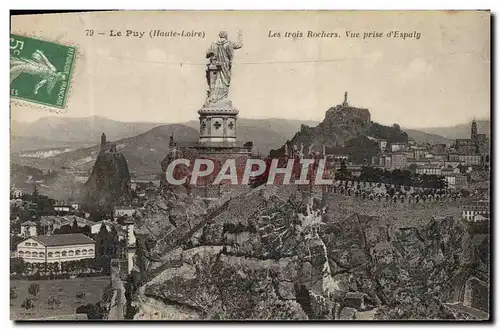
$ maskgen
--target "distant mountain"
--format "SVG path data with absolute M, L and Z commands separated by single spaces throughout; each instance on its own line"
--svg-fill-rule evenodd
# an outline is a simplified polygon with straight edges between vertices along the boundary
M 78 170 L 89 170 L 97 155 L 100 136 L 105 131 L 108 140 L 117 143 L 118 150 L 123 153 L 129 163 L 129 167 L 132 172 L 143 173 L 157 172 L 160 168 L 160 162 L 166 156 L 170 134 L 174 132 L 174 138 L 179 144 L 196 142 L 198 138 L 199 122 L 190 120 L 187 125 L 179 124 L 163 125 L 150 128 L 155 123 L 123 123 L 100 117 L 78 118 L 49 118 L 41 119 L 23 128 L 24 133 L 19 128 L 19 123 L 12 123 L 18 127 L 12 130 L 26 134 L 31 134 L 31 136 L 12 136 L 11 156 L 16 163 L 37 168 L 47 168 L 56 169 L 62 166 Z M 255 150 L 264 155 L 268 155 L 271 149 L 278 148 L 285 142 L 293 137 L 303 123 L 316 126 L 317 122 L 282 119 L 252 119 L 238 118 L 237 135 L 240 142 L 253 141 Z M 131 137 L 116 139 L 115 136 L 126 135 L 139 130 L 145 131 Z M 44 132 L 56 131 L 45 135 L 51 138 L 36 135 L 41 134 L 41 122 L 50 126 L 44 128 Z M 57 136 L 62 140 L 55 140 L 52 136 Z
M 421 131 L 426 133 L 439 135 L 445 138 L 449 139 L 470 138 L 471 128 L 471 122 L 448 127 L 421 128 L 415 128 L 416 130 Z M 485 135 L 490 136 L 490 120 L 476 120 L 477 125 L 478 129 L 478 133 L 487 134 Z
M 122 153 L 127 161 L 129 170 L 135 172 L 143 174 L 148 173 L 159 173 L 161 170 L 161 161 L 165 156 L 169 149 L 169 140 L 172 133 L 179 145 L 196 142 L 198 139 L 198 132 L 192 128 L 179 124 L 170 124 L 156 127 L 144 133 L 128 138 L 117 140 L 108 139 L 117 144 L 117 150 Z M 97 157 L 99 150 L 99 146 L 97 144 L 87 148 L 83 148 L 49 157 L 42 158 L 38 157 L 24 157 L 18 154 L 11 155 L 12 161 L 18 164 L 38 168 L 48 168 L 56 170 L 81 170 L 88 171 L 93 165 Z
M 31 123 L 20 122 L 16 121 L 11 121 L 11 135 L 16 137 L 35 138 L 42 138 L 48 141 L 61 141 L 60 148 L 64 143 L 79 142 L 87 143 L 99 141 L 100 135 L 105 132 L 110 140 L 117 140 L 137 135 L 145 132 L 155 127 L 162 125 L 162 123 L 135 122 L 131 123 L 117 121 L 98 116 L 77 118 L 67 117 L 44 117 Z M 45 149 L 51 146 L 44 146 Z
M 416 143 L 421 144 L 427 143 L 434 144 L 444 144 L 448 145 L 454 142 L 453 141 L 452 139 L 448 139 L 440 135 L 427 133 L 419 130 L 411 129 L 406 129 L 405 127 L 404 131 L 408 134 L 409 139 L 413 139 Z
M 140 124 L 131 130 L 127 128 L 128 123 L 120 123 L 105 119 L 97 124 L 99 117 L 93 117 L 89 120 L 75 119 L 62 120 L 65 132 L 74 131 L 71 135 L 59 133 L 49 134 L 61 137 L 82 138 L 85 130 L 76 127 L 81 123 L 97 123 L 93 125 L 87 125 L 88 132 L 94 136 L 91 141 L 55 140 L 51 138 L 35 137 L 37 124 L 33 125 L 36 129 L 30 132 L 33 136 L 12 136 L 11 161 L 16 164 L 11 171 L 12 184 L 21 185 L 28 190 L 32 189 L 31 185 L 25 182 L 30 173 L 36 173 L 37 178 L 40 174 L 38 169 L 50 169 L 56 172 L 49 178 L 45 178 L 44 183 L 39 185 L 40 192 L 57 199 L 78 198 L 84 185 L 75 182 L 73 171 L 90 171 L 96 160 L 99 150 L 100 135 L 105 132 L 108 140 L 116 144 L 119 152 L 125 157 L 131 174 L 159 174 L 161 170 L 161 162 L 165 157 L 169 149 L 169 139 L 172 132 L 178 145 L 181 146 L 195 143 L 198 139 L 198 121 L 191 121 L 185 125 L 181 124 L 161 125 L 146 130 L 148 124 L 141 127 L 146 131 L 134 136 L 114 140 L 113 135 L 125 135 L 134 130 L 139 130 Z M 271 149 L 278 148 L 294 136 L 303 123 L 316 126 L 317 122 L 282 119 L 248 119 L 243 118 L 238 119 L 237 134 L 240 141 L 253 141 L 255 150 L 266 157 Z M 113 127 L 111 136 L 105 127 Z
M 78 141 L 71 141 L 48 139 L 47 138 L 32 136 L 34 137 L 24 136 L 11 136 L 10 143 L 10 152 L 15 153 L 38 150 L 51 149 L 80 148 L 89 146 L 96 143 L 94 140 L 93 143 Z
M 11 152 L 15 153 L 27 151 L 68 147 L 77 149 L 95 144 L 100 139 L 100 135 L 105 132 L 109 140 L 114 141 L 144 133 L 154 128 L 166 124 L 160 123 L 149 123 L 137 122 L 133 123 L 121 122 L 98 116 L 79 118 L 44 117 L 32 123 L 11 121 Z M 271 149 L 278 148 L 288 139 L 292 138 L 302 124 L 309 125 L 317 125 L 318 122 L 274 118 L 266 119 L 254 119 L 238 118 L 237 137 L 241 142 L 253 141 L 255 150 L 264 155 L 268 154 Z M 184 124 L 198 131 L 199 127 L 199 121 L 190 121 Z

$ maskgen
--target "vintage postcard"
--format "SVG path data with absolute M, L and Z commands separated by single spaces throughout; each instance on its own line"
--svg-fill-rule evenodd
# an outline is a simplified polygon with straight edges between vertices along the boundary
M 484 11 L 109 11 L 69 13 L 12 15 L 10 37 L 10 192 L 10 319 L 15 320 L 374 320 L 447 320 L 452 321 L 491 320 L 490 148 L 491 13 Z

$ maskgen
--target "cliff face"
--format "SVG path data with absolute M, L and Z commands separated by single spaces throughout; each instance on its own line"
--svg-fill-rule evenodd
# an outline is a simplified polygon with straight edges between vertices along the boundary
M 115 152 L 100 152 L 98 155 L 90 176 L 85 185 L 85 200 L 86 204 L 91 210 L 106 213 L 112 212 L 115 205 L 126 204 L 130 203 L 130 176 L 126 159 L 121 153 Z
M 433 319 L 454 319 L 456 315 L 448 311 L 443 303 L 461 301 L 464 284 L 477 262 L 470 236 L 462 221 L 450 217 L 439 220 L 429 219 L 411 227 L 398 227 L 387 219 L 356 214 L 336 219 L 329 219 L 317 200 L 307 202 L 295 187 L 269 187 L 261 186 L 244 195 L 206 207 L 200 199 L 170 192 L 147 204 L 144 216 L 138 221 L 136 232 L 138 244 L 135 273 L 137 289 L 132 302 L 138 310 L 135 319 L 363 319 L 401 319 L 410 318 Z

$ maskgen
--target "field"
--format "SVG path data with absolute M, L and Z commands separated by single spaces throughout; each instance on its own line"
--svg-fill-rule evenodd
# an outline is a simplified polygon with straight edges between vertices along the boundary
M 52 280 L 35 281 L 19 280 L 11 280 L 11 286 L 17 295 L 17 299 L 11 299 L 10 304 L 10 319 L 15 320 L 41 318 L 60 315 L 74 314 L 78 306 L 89 303 L 94 303 L 100 299 L 101 295 L 105 288 L 110 282 L 110 277 L 92 277 L 88 278 L 83 278 Z M 25 310 L 20 306 L 25 298 L 32 298 L 28 291 L 28 287 L 33 283 L 37 283 L 41 286 L 36 303 L 36 307 L 30 310 L 28 314 L 24 315 Z M 52 296 L 57 297 L 61 303 L 53 309 L 48 303 L 48 299 Z M 77 292 L 85 292 L 85 297 L 81 299 L 76 298 Z

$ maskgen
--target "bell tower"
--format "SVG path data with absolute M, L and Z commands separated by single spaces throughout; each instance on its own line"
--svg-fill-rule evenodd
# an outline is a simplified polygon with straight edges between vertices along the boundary
M 477 139 L 477 124 L 474 118 L 471 125 L 471 139 L 472 141 L 476 141 Z

